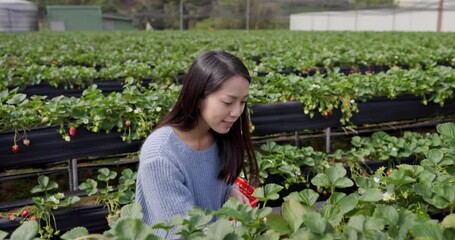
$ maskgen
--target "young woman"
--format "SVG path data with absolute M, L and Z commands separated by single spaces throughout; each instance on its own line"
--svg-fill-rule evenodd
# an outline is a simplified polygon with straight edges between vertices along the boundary
M 258 176 L 258 168 L 254 152 L 249 129 L 249 117 L 247 105 L 249 86 L 251 80 L 248 70 L 241 60 L 229 53 L 222 51 L 209 51 L 198 57 L 191 66 L 186 76 L 178 99 L 173 109 L 161 122 L 144 143 L 141 149 L 136 191 L 136 201 L 142 205 L 144 214 L 143 221 L 150 225 L 169 219 L 176 214 L 185 215 L 192 207 L 196 206 L 206 209 L 218 210 L 229 197 L 237 197 L 241 203 L 248 204 L 248 199 L 237 189 L 233 183 L 240 173 L 248 168 L 250 183 L 257 184 Z

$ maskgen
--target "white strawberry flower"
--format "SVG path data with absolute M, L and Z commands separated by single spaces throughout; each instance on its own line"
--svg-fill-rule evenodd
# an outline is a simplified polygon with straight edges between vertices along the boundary
M 383 201 L 387 201 L 387 202 L 395 200 L 395 195 L 394 193 L 386 192 L 384 193 L 383 194 Z
M 65 193 L 59 193 L 61 192 L 55 194 L 55 195 L 57 199 L 63 199 L 65 197 L 64 194 Z
M 50 196 L 48 200 L 56 204 L 59 204 L 59 200 L 54 196 L 51 196 L 51 198 Z

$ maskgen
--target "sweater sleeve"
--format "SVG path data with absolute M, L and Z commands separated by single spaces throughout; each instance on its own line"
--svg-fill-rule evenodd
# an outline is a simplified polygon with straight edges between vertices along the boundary
M 225 198 L 225 203 L 228 199 L 228 197 L 230 192 L 233 188 L 237 188 L 238 190 L 238 186 L 235 184 L 231 184 L 230 186 L 229 184 L 226 190 L 225 196 L 224 200 Z
M 184 215 L 195 205 L 194 200 L 189 190 L 184 184 L 184 177 L 177 167 L 165 159 L 161 158 L 152 158 L 140 163 L 138 178 L 139 193 L 137 196 L 143 199 L 136 199 L 142 205 L 144 214 L 143 220 L 146 224 L 153 225 L 164 220 L 168 220 L 173 216 L 177 214 Z

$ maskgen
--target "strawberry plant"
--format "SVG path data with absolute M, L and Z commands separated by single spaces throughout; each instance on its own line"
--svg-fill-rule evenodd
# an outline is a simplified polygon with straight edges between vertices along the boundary
M 122 175 L 119 179 L 119 183 L 116 190 L 110 183 L 117 177 L 117 172 L 111 170 L 107 168 L 102 168 L 98 170 L 97 180 L 104 184 L 103 185 L 102 188 L 98 188 L 98 182 L 90 178 L 84 182 L 79 185 L 79 189 L 85 191 L 89 197 L 93 195 L 97 196 L 97 203 L 102 203 L 107 207 L 109 216 L 107 216 L 108 220 L 119 215 L 121 206 L 128 204 L 134 201 L 135 193 L 135 185 L 137 173 L 132 171 L 131 169 L 126 169 L 122 171 Z
M 301 169 L 306 168 L 304 167 L 311 169 L 316 172 L 322 171 L 328 164 L 327 160 L 327 156 L 325 153 L 314 151 L 313 147 L 299 148 L 289 145 L 278 145 L 274 142 L 269 141 L 265 144 L 261 145 L 260 150 L 256 152 L 258 160 L 260 175 L 264 179 L 271 175 L 277 174 L 285 178 L 285 180 L 282 184 L 287 188 L 291 183 L 305 182 L 307 177 L 302 173 Z
M 339 163 L 338 163 L 333 166 L 328 167 L 323 173 L 318 173 L 311 181 L 312 184 L 319 187 L 322 187 L 329 190 L 331 193 L 335 192 L 336 187 L 337 188 L 345 188 L 353 186 L 353 184 L 352 180 L 346 177 L 346 169 Z
M 66 207 L 71 205 L 75 203 L 81 199 L 77 196 L 65 197 L 63 193 L 51 193 L 53 190 L 58 188 L 58 183 L 49 180 L 49 177 L 43 175 L 38 177 L 38 185 L 34 187 L 31 191 L 32 194 L 40 193 L 44 195 L 40 197 L 32 197 L 32 201 L 36 204 L 34 209 L 30 211 L 24 219 L 34 217 L 38 219 L 39 235 L 40 233 L 41 238 L 49 239 L 60 234 L 60 232 L 57 228 L 54 215 L 52 211 L 62 207 Z M 44 227 L 42 224 L 40 220 L 44 220 Z

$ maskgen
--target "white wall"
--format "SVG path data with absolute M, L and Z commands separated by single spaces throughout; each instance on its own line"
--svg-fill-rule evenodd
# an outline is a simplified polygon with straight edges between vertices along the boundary
M 440 0 L 395 0 L 395 4 L 400 7 L 410 7 L 414 8 L 415 7 L 420 7 L 427 8 L 431 6 L 437 7 L 439 4 Z M 450 2 L 453 0 L 444 0 L 444 4 L 446 5 L 451 3 Z
M 366 10 L 356 11 L 334 12 L 305 13 L 301 14 L 292 14 L 290 17 L 290 29 L 294 30 L 338 31 L 437 31 L 437 25 L 438 11 L 421 9 L 414 11 L 398 9 L 391 9 L 389 10 Z M 455 32 L 455 9 L 453 6 L 451 11 L 448 10 L 443 12 L 442 24 L 441 31 Z

